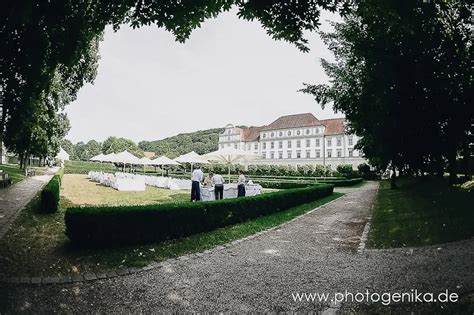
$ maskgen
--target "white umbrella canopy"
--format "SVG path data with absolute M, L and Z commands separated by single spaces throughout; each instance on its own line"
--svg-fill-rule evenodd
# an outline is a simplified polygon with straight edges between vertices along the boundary
M 205 158 L 194 151 L 191 151 L 191 152 L 181 155 L 173 160 L 176 161 L 180 163 L 189 163 L 193 164 L 196 163 L 205 164 L 209 164 L 209 161 Z
M 146 157 L 143 157 L 139 159 L 140 163 L 138 164 L 143 165 L 154 165 L 153 161 L 150 159 Z
M 153 160 L 152 161 L 153 164 L 152 165 L 164 166 L 165 165 L 179 165 L 181 164 L 163 155 Z M 163 175 L 164 171 L 162 167 L 162 177 Z
M 62 161 L 69 160 L 69 154 L 61 147 L 59 152 L 58 153 L 55 158 L 60 160 Z
M 103 162 L 114 162 L 115 156 L 117 154 L 113 153 L 108 154 L 104 155 L 103 154 L 102 161 Z
M 228 179 L 230 183 L 230 165 L 235 164 L 241 161 L 253 160 L 261 158 L 261 156 L 250 152 L 233 148 L 226 148 L 215 151 L 206 154 L 202 156 L 212 162 L 227 164 L 228 166 Z
M 153 160 L 152 161 L 152 165 L 160 165 L 158 166 L 165 165 L 180 165 L 180 163 L 167 157 L 163 155 Z
M 113 157 L 111 162 L 117 162 L 127 164 L 141 164 L 140 161 L 140 159 L 129 152 L 125 150 L 125 151 L 115 154 L 115 156 Z
M 93 157 L 88 160 L 93 161 L 102 162 L 105 160 L 103 160 L 105 156 L 103 153 L 100 153 L 100 154 Z

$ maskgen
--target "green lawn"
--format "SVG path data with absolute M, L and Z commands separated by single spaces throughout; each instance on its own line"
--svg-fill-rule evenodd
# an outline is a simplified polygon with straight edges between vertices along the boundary
M 399 183 L 401 187 L 395 190 L 390 190 L 390 184 L 387 180 L 381 182 L 373 212 L 373 217 L 369 240 L 370 246 L 380 248 L 430 245 L 466 239 L 474 236 L 474 192 L 467 192 L 447 185 L 441 181 L 433 179 L 424 181 L 412 179 L 401 179 Z
M 0 274 L 11 275 L 36 275 L 51 276 L 63 274 L 81 273 L 89 271 L 96 272 L 107 270 L 117 267 L 137 267 L 146 265 L 153 261 L 161 261 L 189 253 L 198 252 L 241 238 L 283 223 L 310 210 L 322 205 L 343 195 L 338 192 L 317 201 L 266 216 L 260 217 L 254 220 L 204 233 L 198 234 L 184 238 L 165 242 L 105 249 L 79 249 L 72 247 L 64 233 L 64 213 L 69 201 L 62 199 L 59 212 L 52 214 L 36 214 L 33 210 L 37 199 L 26 209 L 22 212 L 10 230 L 0 242 Z
M 18 164 L 4 164 L 4 165 L 0 165 L 0 169 L 9 174 L 9 175 L 12 179 L 13 183 L 19 182 L 20 181 L 25 178 L 24 170 L 20 169 Z

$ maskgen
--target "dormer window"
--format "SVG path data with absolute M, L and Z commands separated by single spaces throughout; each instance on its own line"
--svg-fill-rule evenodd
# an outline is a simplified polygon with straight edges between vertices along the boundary
M 278 135 L 280 136 L 278 137 L 282 137 L 283 136 L 283 132 L 281 130 Z
M 291 136 L 292 134 L 291 130 L 290 132 L 289 130 L 287 133 L 288 136 Z
M 270 137 L 272 137 L 273 138 L 275 134 L 274 133 L 273 131 L 270 135 Z
M 300 134 L 301 136 L 301 131 L 299 129 L 296 134 L 299 136 Z
M 310 130 L 308 129 L 307 128 L 305 132 L 307 136 L 308 135 L 310 134 Z

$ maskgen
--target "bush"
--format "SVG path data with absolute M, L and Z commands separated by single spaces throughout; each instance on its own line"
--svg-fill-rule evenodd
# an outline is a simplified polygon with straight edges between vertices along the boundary
M 318 183 L 314 181 L 268 181 L 259 180 L 255 181 L 256 184 L 260 184 L 263 188 L 278 189 L 285 189 L 302 188 L 317 185 Z
M 178 238 L 234 224 L 287 209 L 331 195 L 333 191 L 333 185 L 318 185 L 311 187 L 288 190 L 248 197 L 196 203 L 185 202 L 137 206 L 75 207 L 67 209 L 65 214 L 66 234 L 73 243 L 85 246 L 97 246 L 131 244 L 161 241 Z
M 42 190 L 40 194 L 40 202 L 39 211 L 43 213 L 53 213 L 57 211 L 59 206 L 60 194 L 60 189 L 61 179 L 60 175 L 54 175 L 51 179 L 45 186 Z

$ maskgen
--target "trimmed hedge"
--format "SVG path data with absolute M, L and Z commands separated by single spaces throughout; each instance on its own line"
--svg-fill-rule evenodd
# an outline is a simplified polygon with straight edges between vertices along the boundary
M 352 179 L 338 180 L 327 181 L 321 180 L 317 182 L 322 183 L 329 183 L 337 187 L 346 186 L 353 186 L 358 184 L 362 182 L 364 180 L 361 178 L 356 178 Z
M 135 206 L 123 206 L 77 207 L 67 208 L 65 216 L 66 234 L 73 243 L 83 246 L 92 247 L 98 247 L 106 245 L 119 245 L 163 241 L 169 239 L 174 239 L 231 225 L 280 211 L 319 199 L 332 194 L 334 186 L 322 184 L 315 186 L 297 189 L 292 189 L 249 197 L 196 203 L 185 202 Z
M 43 213 L 53 213 L 57 211 L 59 207 L 60 195 L 61 175 L 54 175 L 51 179 L 45 186 L 42 190 L 40 194 L 40 200 L 39 211 Z
M 318 183 L 314 181 L 311 182 L 297 181 L 292 182 L 288 181 L 260 181 L 259 180 L 255 181 L 256 184 L 260 184 L 263 188 L 278 189 L 286 189 L 303 188 L 318 185 Z

